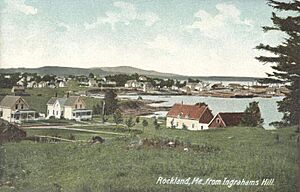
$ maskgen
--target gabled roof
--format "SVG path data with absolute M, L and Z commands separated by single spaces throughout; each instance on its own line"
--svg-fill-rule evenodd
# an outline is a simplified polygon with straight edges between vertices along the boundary
M 67 100 L 67 98 L 57 98 L 58 101 L 61 106 L 65 105 L 65 103 Z
M 77 101 L 80 97 L 78 96 L 68 96 L 70 97 L 66 97 L 60 98 L 52 97 L 47 103 L 47 105 L 51 105 L 55 104 L 56 101 L 58 101 L 61 106 L 73 106 Z
M 226 126 L 235 126 L 239 125 L 244 114 L 243 112 L 222 112 L 218 113 L 218 114 L 220 118 L 221 117 Z
M 180 116 L 181 118 L 185 118 L 190 119 L 199 120 L 203 114 L 208 108 L 206 105 L 190 105 L 178 104 L 174 104 L 173 106 L 167 114 L 167 117 L 176 117 Z
M 65 102 L 65 104 L 63 105 L 68 106 L 72 106 L 77 102 L 80 97 L 78 96 L 69 96 Z
M 58 97 L 54 97 L 50 98 L 50 99 L 47 103 L 47 105 L 52 105 L 56 102 L 57 98 Z
M 24 99 L 20 96 L 16 96 L 9 95 L 5 96 L 2 100 L 1 99 L 0 106 L 5 107 L 13 107 L 17 101 L 17 100 L 21 99 L 28 105 Z

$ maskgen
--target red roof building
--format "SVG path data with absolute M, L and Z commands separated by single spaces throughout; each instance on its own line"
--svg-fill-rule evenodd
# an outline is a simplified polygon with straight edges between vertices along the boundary
M 220 112 L 213 118 L 209 124 L 209 128 L 227 127 L 238 126 L 240 124 L 244 113 L 240 112 Z
M 174 128 L 178 128 L 180 129 L 185 128 L 191 130 L 201 130 L 208 129 L 208 125 L 211 121 L 213 117 L 213 116 L 210 109 L 209 109 L 207 105 L 203 104 L 190 105 L 180 104 L 174 104 L 170 110 L 167 114 L 167 127 Z

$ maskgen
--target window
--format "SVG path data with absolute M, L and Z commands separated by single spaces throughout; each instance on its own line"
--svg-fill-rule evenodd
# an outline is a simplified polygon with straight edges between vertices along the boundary
M 75 116 L 75 113 L 73 113 L 73 116 Z
M 18 109 L 18 104 L 16 104 L 15 107 L 15 109 Z
M 75 106 L 75 109 L 77 109 L 77 103 Z
M 24 107 L 23 103 L 22 105 L 21 103 L 21 109 L 25 108 Z
M 176 123 L 176 127 L 180 126 L 179 125 L 177 121 Z
M 3 115 L 3 111 L 0 111 L 0 117 L 4 116 Z
M 87 115 L 91 115 L 91 112 L 87 112 Z
M 82 104 L 80 104 L 80 108 L 82 108 Z
M 49 110 L 47 110 L 47 114 L 49 115 Z
M 58 115 L 58 111 L 56 111 L 56 115 Z
M 52 113 L 54 115 L 55 114 L 54 109 Z
M 203 130 L 203 126 L 201 126 L 201 130 Z
M 196 125 L 192 124 L 192 128 L 194 128 L 194 126 Z
M 216 121 L 219 125 L 220 124 L 220 120 L 221 119 L 217 118 Z

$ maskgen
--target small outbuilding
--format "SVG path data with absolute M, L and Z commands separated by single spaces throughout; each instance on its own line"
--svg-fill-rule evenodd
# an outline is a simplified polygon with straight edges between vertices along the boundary
M 209 128 L 227 127 L 238 126 L 241 122 L 242 118 L 244 114 L 243 112 L 219 112 L 218 114 L 214 116 L 214 117 L 209 124 Z

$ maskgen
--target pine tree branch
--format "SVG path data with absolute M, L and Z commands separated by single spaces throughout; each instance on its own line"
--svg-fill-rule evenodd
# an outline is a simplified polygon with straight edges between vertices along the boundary
M 272 7 L 281 11 L 296 11 L 300 12 L 300 1 L 295 0 L 292 2 L 288 3 L 280 2 L 273 0 L 268 0 L 268 3 L 267 4 Z

